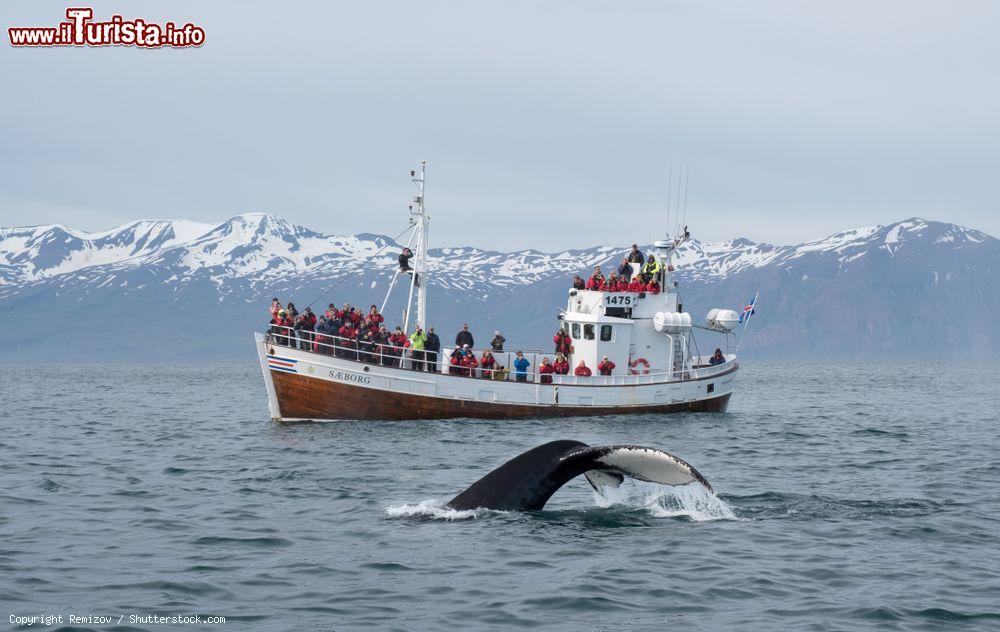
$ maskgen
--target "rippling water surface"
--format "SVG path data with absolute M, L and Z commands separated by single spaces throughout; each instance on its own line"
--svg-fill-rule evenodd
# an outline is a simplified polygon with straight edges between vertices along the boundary
M 215 629 L 291 630 L 544 628 L 577 630 L 660 629 L 848 630 L 984 630 L 1000 628 L 1000 468 L 997 366 L 920 365 L 748 365 L 729 413 L 517 421 L 367 422 L 279 425 L 268 421 L 259 368 L 249 365 L 8 366 L 0 386 L 0 609 L 11 630 L 9 615 L 218 615 L 227 619 Z M 718 498 L 696 489 L 673 490 L 629 482 L 612 498 L 597 498 L 581 478 L 561 489 L 542 513 L 448 512 L 441 504 L 490 469 L 522 451 L 551 439 L 639 443 L 666 449 L 695 465 L 717 489 Z M 155 625 L 130 625 L 76 626 L 80 629 L 170 629 Z

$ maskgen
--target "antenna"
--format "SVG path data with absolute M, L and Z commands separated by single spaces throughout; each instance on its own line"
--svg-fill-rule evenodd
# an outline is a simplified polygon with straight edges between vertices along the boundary
M 684 194 L 683 217 L 683 224 L 686 228 L 687 224 L 686 216 L 688 193 L 688 187 L 690 172 L 690 165 L 687 165 L 686 173 L 685 177 Z
M 674 217 L 676 225 L 675 224 L 674 235 L 679 231 L 679 227 L 681 211 L 681 199 L 683 170 L 679 168 L 678 179 L 678 187 L 674 209 Z
M 669 166 L 668 179 L 667 211 L 667 224 L 668 238 L 669 234 L 671 222 L 671 205 L 672 183 L 672 179 L 673 165 L 671 162 Z

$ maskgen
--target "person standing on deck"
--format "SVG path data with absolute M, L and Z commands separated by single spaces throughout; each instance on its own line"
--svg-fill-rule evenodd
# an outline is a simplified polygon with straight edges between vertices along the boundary
M 505 338 L 500 331 L 495 331 L 495 335 L 491 343 L 491 348 L 494 353 L 503 352 L 503 346 L 505 342 Z
M 433 327 L 429 327 L 425 343 L 425 354 L 427 371 L 432 372 L 437 372 L 438 368 L 438 358 L 441 347 L 440 339 L 435 332 Z
M 598 364 L 598 370 L 601 376 L 608 376 L 612 375 L 612 372 L 616 366 L 614 362 L 610 361 L 606 355 L 602 359 L 601 363 Z
M 555 353 L 560 353 L 567 356 L 571 353 L 571 338 L 564 329 L 560 328 L 555 335 L 553 339 L 555 346 Z
M 642 253 L 638 248 L 637 244 L 632 244 L 631 250 L 627 256 L 627 260 L 632 263 L 637 263 L 641 266 L 644 262 L 644 257 Z
M 538 371 L 540 375 L 539 381 L 543 384 L 552 384 L 552 375 L 554 372 L 554 366 L 549 361 L 547 357 L 544 357 L 539 367 Z
M 515 380 L 518 382 L 527 382 L 527 371 L 530 366 L 530 362 L 524 357 L 522 352 L 518 351 L 516 354 L 516 358 L 513 364 L 515 371 Z
M 493 370 L 496 365 L 496 360 L 489 349 L 484 349 L 479 363 L 481 368 L 482 373 L 481 377 L 485 379 L 492 379 L 493 375 Z
M 650 253 L 648 260 L 642 269 L 643 279 L 647 284 L 659 274 L 662 269 L 660 263 L 656 260 L 654 255 Z
M 560 375 L 564 375 L 568 374 L 569 370 L 569 363 L 565 356 L 561 353 L 557 353 L 556 358 L 553 364 L 554 369 L 554 373 Z
M 417 371 L 424 371 L 424 359 L 425 355 L 424 351 L 426 346 L 427 336 L 418 324 L 410 338 L 412 353 L 411 355 L 413 367 L 412 368 Z
M 579 377 L 590 377 L 592 374 L 591 369 L 585 365 L 585 363 L 582 359 L 579 364 L 575 369 L 574 374 Z
M 618 268 L 618 274 L 619 278 L 624 280 L 627 282 L 631 280 L 633 272 L 631 263 L 627 259 L 623 259 L 621 264 Z
M 457 333 L 455 340 L 455 346 L 460 348 L 467 346 L 471 349 L 474 348 L 474 340 L 473 336 L 469 330 L 468 324 L 464 324 L 462 330 Z
M 600 291 L 605 282 L 605 278 L 601 270 L 600 266 L 595 266 L 594 272 L 590 278 L 586 281 L 586 289 L 589 290 Z

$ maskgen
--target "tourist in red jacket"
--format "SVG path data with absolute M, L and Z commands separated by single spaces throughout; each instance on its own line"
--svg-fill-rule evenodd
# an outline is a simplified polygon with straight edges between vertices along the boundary
M 371 322 L 376 323 L 380 325 L 384 321 L 384 317 L 379 313 L 375 305 L 371 305 L 370 310 L 367 316 L 367 320 Z
M 615 363 L 609 360 L 607 356 L 603 356 L 602 361 L 598 365 L 598 370 L 601 375 L 606 376 L 610 376 L 612 372 L 616 367 Z
M 540 376 L 540 382 L 544 384 L 552 384 L 552 375 L 554 372 L 554 366 L 549 361 L 547 357 L 544 357 L 541 364 L 538 369 Z
M 553 364 L 554 369 L 554 373 L 560 375 L 565 375 L 569 373 L 569 363 L 565 356 L 561 353 L 557 353 L 556 359 Z
M 594 272 L 588 280 L 586 284 L 586 290 L 600 290 L 604 284 L 605 278 L 601 270 L 600 266 L 595 266 Z
M 613 292 L 617 291 L 619 280 L 619 278 L 616 273 L 612 271 L 607 278 L 605 283 L 605 287 L 606 291 Z
M 461 359 L 461 365 L 463 369 L 463 374 L 467 377 L 476 377 L 476 369 L 479 364 L 473 352 L 468 347 L 463 347 Z
M 579 364 L 576 368 L 574 372 L 575 376 L 586 377 L 590 377 L 592 374 L 591 370 L 586 366 L 584 361 L 582 359 Z
M 655 295 L 659 294 L 661 290 L 660 286 L 656 279 L 652 279 L 646 286 L 646 292 Z
M 405 335 L 402 331 L 401 327 L 397 327 L 390 337 L 389 339 L 391 346 L 390 352 L 392 356 L 391 366 L 400 367 L 401 365 L 401 359 L 405 345 L 407 345 L 408 341 Z
M 553 339 L 555 346 L 555 352 L 567 355 L 571 353 L 571 339 L 566 331 L 560 328 L 555 335 Z
M 493 370 L 496 365 L 496 360 L 490 349 L 484 349 L 480 363 L 482 369 L 482 373 L 481 377 L 485 379 L 493 379 Z
M 271 319 L 270 323 L 272 326 L 270 332 L 274 338 L 277 344 L 287 346 L 289 339 L 288 335 L 289 331 L 286 327 L 292 326 L 292 322 L 286 318 L 286 312 L 281 308 L 276 315 Z
M 641 276 L 636 276 L 631 282 L 628 286 L 628 291 L 632 292 L 641 293 L 645 292 L 645 285 L 642 280 Z
M 386 327 L 382 326 L 372 337 L 377 355 L 377 360 L 381 365 L 386 366 L 390 365 L 390 347 L 391 349 L 390 335 Z

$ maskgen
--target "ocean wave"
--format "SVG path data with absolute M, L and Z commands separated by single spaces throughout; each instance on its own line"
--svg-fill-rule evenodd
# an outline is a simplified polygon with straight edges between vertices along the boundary
M 450 521 L 474 519 L 488 513 L 503 513 L 486 509 L 458 510 L 448 507 L 445 500 L 437 499 L 430 499 L 414 504 L 391 505 L 385 509 L 386 515 L 391 518 L 422 517 Z

